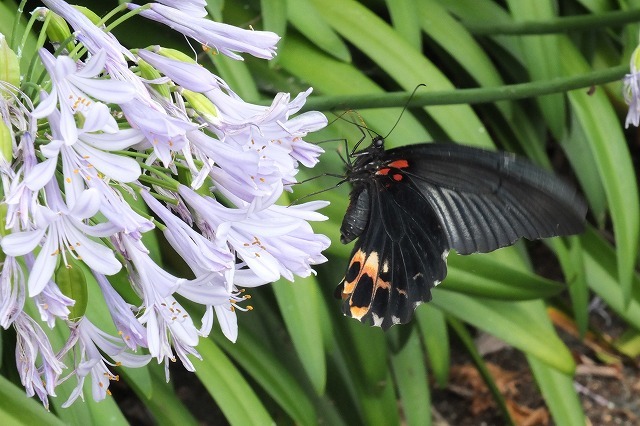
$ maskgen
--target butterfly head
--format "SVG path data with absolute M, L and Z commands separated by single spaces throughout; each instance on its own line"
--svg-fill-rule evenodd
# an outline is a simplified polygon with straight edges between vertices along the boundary
M 384 149 L 384 137 L 383 137 L 379 135 L 377 136 L 376 136 L 372 139 L 371 148 L 378 149 Z

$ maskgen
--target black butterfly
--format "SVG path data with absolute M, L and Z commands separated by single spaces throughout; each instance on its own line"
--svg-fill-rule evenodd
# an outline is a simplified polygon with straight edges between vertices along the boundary
M 574 234 L 583 231 L 587 207 L 574 188 L 548 172 L 510 153 L 489 151 L 455 144 L 431 143 L 406 146 L 385 151 L 383 137 L 376 136 L 369 147 L 351 154 L 345 179 L 353 185 L 349 205 L 341 225 L 341 241 L 346 244 L 359 237 L 355 245 L 345 277 L 336 290 L 336 295 L 343 299 L 343 313 L 366 323 L 387 329 L 393 325 L 407 323 L 418 305 L 431 299 L 431 289 L 442 281 L 447 273 L 446 258 L 450 249 L 454 249 L 460 254 L 491 251 L 512 244 L 520 238 L 535 239 Z

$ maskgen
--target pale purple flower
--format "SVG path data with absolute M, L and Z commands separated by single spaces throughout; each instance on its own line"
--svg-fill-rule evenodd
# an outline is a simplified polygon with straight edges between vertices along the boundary
M 183 282 L 175 292 L 190 300 L 207 306 L 206 311 L 199 334 L 206 337 L 209 333 L 213 323 L 212 315 L 214 310 L 219 320 L 220 326 L 224 334 L 233 342 L 237 337 L 237 322 L 233 306 L 246 298 L 233 287 L 233 257 L 225 241 L 212 242 L 196 232 L 166 209 L 150 195 L 143 191 L 141 194 L 151 209 L 162 219 L 166 226 L 164 233 L 168 241 L 199 279 L 195 282 L 191 281 Z
M 109 392 L 108 388 L 111 380 L 118 380 L 118 376 L 111 373 L 107 365 L 120 365 L 137 368 L 146 365 L 152 357 L 148 355 L 139 355 L 128 352 L 127 348 L 119 337 L 112 336 L 99 329 L 85 317 L 79 321 L 70 325 L 71 331 L 71 336 L 61 352 L 65 353 L 71 349 L 76 366 L 74 372 L 78 383 L 68 400 L 61 406 L 68 407 L 79 397 L 83 399 L 83 387 L 85 378 L 90 374 L 92 382 L 92 396 L 95 401 L 102 401 Z M 101 353 L 106 355 L 117 364 L 108 361 Z
M 316 145 L 310 144 L 301 139 L 309 133 L 323 128 L 327 123 L 326 117 L 318 112 L 308 112 L 290 119 L 291 115 L 299 111 L 311 89 L 298 95 L 293 101 L 289 102 L 289 94 L 279 93 L 270 107 L 248 104 L 241 100 L 217 90 L 207 92 L 206 96 L 212 100 L 220 112 L 221 124 L 218 129 L 224 136 L 224 142 L 257 152 L 260 156 L 260 166 L 275 171 L 285 185 L 294 183 L 297 170 L 297 160 L 308 167 L 314 166 L 323 150 Z
M 126 234 L 117 236 L 120 249 L 128 260 L 130 265 L 129 271 L 131 282 L 143 297 L 143 302 L 145 306 L 151 306 L 155 301 L 157 296 L 164 297 L 171 295 L 186 279 L 176 277 L 167 272 L 155 263 L 151 258 L 148 250 L 141 241 L 137 240 Z M 153 291 L 146 291 L 149 289 Z
M 267 196 L 282 188 L 282 176 L 279 170 L 272 161 L 261 158 L 258 150 L 246 149 L 234 143 L 223 142 L 200 131 L 192 131 L 187 134 L 192 146 L 192 152 L 206 164 L 207 160 L 212 160 L 214 165 L 209 168 L 209 174 L 214 181 L 218 189 L 223 189 L 236 195 L 244 200 L 249 201 L 258 196 Z M 292 170 L 294 165 L 293 160 L 288 156 Z
M 185 200 L 211 228 L 216 230 L 216 238 L 225 238 L 236 253 L 256 275 L 268 282 L 274 282 L 281 276 L 293 281 L 293 274 L 306 277 L 312 272 L 310 265 L 327 261 L 320 253 L 329 246 L 330 242 L 327 237 L 315 234 L 307 222 L 309 220 L 326 220 L 325 216 L 315 212 L 316 209 L 326 206 L 327 202 L 314 202 L 289 207 L 273 206 L 257 211 L 242 208 L 234 209 L 228 208 L 209 197 L 202 197 L 187 187 L 179 186 L 179 193 Z
M 0 173 L 2 180 L 2 187 L 6 198 L 3 200 L 7 203 L 6 228 L 10 229 L 20 225 L 22 230 L 29 229 L 31 225 L 30 221 L 32 212 L 37 203 L 37 194 L 28 188 L 24 180 L 25 174 L 29 174 L 32 169 L 37 163 L 34 145 L 34 136 L 37 131 L 37 120 L 31 116 L 30 111 L 33 107 L 31 102 L 23 92 L 19 98 L 12 90 L 1 90 L 0 102 L 3 119 L 8 127 L 15 130 L 15 138 L 19 134 L 19 144 L 13 151 L 17 158 L 13 168 L 6 165 L 0 168 Z M 3 102 L 5 95 L 11 102 Z M 5 87 L 0 81 L 0 89 Z
M 52 94 L 45 98 L 32 113 L 33 117 L 40 118 L 47 117 L 55 111 L 56 105 L 60 106 L 61 115 L 60 128 L 63 140 L 68 144 L 74 144 L 77 138 L 77 131 L 74 115 L 80 112 L 88 121 L 104 124 L 99 130 L 110 132 L 116 131 L 118 127 L 108 108 L 104 103 L 93 101 L 97 99 L 108 103 L 123 103 L 132 99 L 135 94 L 134 87 L 128 83 L 110 79 L 97 79 L 96 77 L 103 71 L 106 58 L 104 51 L 98 51 L 81 69 L 71 58 L 62 55 L 55 57 L 45 49 L 40 49 L 40 56 L 50 76 L 53 86 Z
M 13 256 L 6 256 L 2 265 L 2 269 L 0 273 L 0 326 L 6 329 L 10 326 L 18 315 L 22 312 L 25 301 L 26 289 L 26 280 L 24 271 L 22 267 Z
M 117 230 L 137 234 L 153 229 L 153 224 L 132 210 L 131 206 L 122 199 L 122 195 L 116 191 L 107 183 L 105 177 L 124 183 L 132 182 L 138 178 L 141 172 L 139 164 L 133 159 L 108 152 L 128 148 L 144 139 L 143 135 L 135 129 L 125 129 L 110 133 L 92 132 L 96 130 L 86 126 L 81 129 L 76 142 L 71 145 L 64 144 L 60 139 L 53 139 L 47 144 L 41 147 L 41 151 L 48 159 L 32 167 L 31 172 L 24 178 L 29 189 L 38 190 L 53 178 L 60 156 L 62 160 L 63 181 L 67 203 L 72 203 L 88 188 L 94 188 L 100 192 L 100 212 L 106 216 L 113 227 L 113 233 Z M 55 112 L 49 117 L 53 137 L 61 136 L 57 129 L 59 114 Z
M 158 216 L 164 222 L 165 226 L 163 232 L 168 241 L 181 258 L 185 260 L 197 276 L 201 275 L 208 272 L 219 272 L 231 268 L 233 264 L 234 259 L 224 241 L 219 240 L 213 242 L 208 240 L 202 235 L 198 233 L 190 226 L 178 218 L 146 191 L 141 191 L 141 196 L 147 204 Z
M 33 297 L 41 292 L 52 276 L 59 256 L 63 255 L 63 261 L 67 255 L 81 259 L 91 268 L 98 272 L 110 275 L 117 273 L 122 266 L 116 259 L 112 250 L 88 237 L 88 236 L 99 237 L 110 236 L 113 230 L 110 224 L 87 225 L 82 220 L 92 217 L 97 213 L 100 203 L 98 191 L 94 189 L 85 190 L 72 206 L 67 206 L 62 200 L 57 184 L 53 181 L 47 184 L 47 197 L 50 207 L 38 206 L 34 213 L 35 229 L 31 231 L 15 232 L 4 237 L 0 243 L 5 253 L 11 256 L 19 256 L 31 253 L 41 243 L 41 249 L 30 271 L 28 282 L 29 296 Z
M 169 116 L 160 106 L 154 108 L 149 104 L 135 98 L 134 100 L 120 105 L 127 119 L 133 128 L 140 130 L 145 136 L 150 147 L 152 147 L 157 157 L 167 166 L 172 162 L 172 152 L 181 150 L 187 142 L 186 135 L 187 132 L 197 129 L 197 125 L 193 123 L 177 118 Z
M 169 7 L 175 8 L 180 10 L 185 13 L 191 16 L 198 17 L 203 17 L 207 15 L 207 12 L 205 8 L 206 4 L 207 4 L 205 0 L 157 0 L 158 3 L 161 3 Z
M 16 362 L 21 381 L 24 386 L 29 397 L 37 394 L 44 406 L 48 409 L 48 395 L 55 396 L 55 387 L 65 365 L 57 359 L 48 338 L 42 329 L 33 319 L 22 311 L 15 319 L 14 324 L 17 339 L 16 348 Z M 35 363 L 39 361 L 41 364 L 40 368 Z
M 235 310 L 239 308 L 237 304 L 228 303 L 223 305 L 217 305 L 213 307 L 220 327 L 223 334 L 227 339 L 234 343 L 235 343 L 238 337 L 238 329 L 237 318 Z M 203 324 L 200 333 L 206 337 L 211 329 L 211 325 L 203 318 Z M 204 316 L 211 315 L 211 306 L 207 306 L 207 311 Z
M 123 341 L 130 349 L 135 350 L 138 346 L 147 347 L 146 330 L 134 315 L 134 306 L 126 302 L 116 291 L 108 281 L 104 275 L 93 273 L 96 280 L 99 285 L 112 318 L 118 332 Z
M 147 342 L 150 354 L 160 362 L 164 361 L 168 381 L 168 362 L 175 359 L 172 348 L 173 347 L 186 368 L 191 372 L 195 369 L 186 355 L 191 354 L 200 358 L 195 348 L 198 342 L 198 331 L 186 310 L 170 295 L 188 280 L 175 277 L 162 269 L 150 259 L 146 250 L 141 244 L 124 235 L 121 242 L 127 256 L 130 260 L 133 267 L 130 272 L 132 284 L 143 297 L 143 313 L 139 318 L 140 322 L 146 326 Z
M 165 361 L 165 373 L 168 381 L 168 361 L 175 361 L 172 345 L 187 371 L 195 371 L 194 366 L 186 355 L 190 354 L 202 359 L 194 347 L 198 344 L 199 334 L 190 316 L 173 296 L 162 297 L 151 288 L 147 287 L 143 289 L 150 294 L 150 301 L 139 320 L 147 327 L 147 339 L 149 352 L 159 363 Z
M 633 54 L 631 62 L 631 73 L 626 75 L 623 81 L 624 85 L 623 90 L 624 97 L 626 102 L 629 106 L 629 110 L 625 122 L 625 128 L 629 128 L 630 123 L 637 127 L 640 125 L 640 72 L 637 68 L 635 62 L 636 54 Z
M 169 78 L 176 84 L 186 89 L 196 92 L 205 92 L 211 90 L 223 88 L 227 90 L 228 88 L 225 82 L 219 77 L 215 75 L 202 66 L 195 63 L 189 63 L 166 57 L 145 49 L 140 49 L 137 54 L 144 60 L 150 64 Z
M 124 56 L 133 61 L 133 56 L 127 49 L 122 46 L 114 36 L 93 24 L 91 20 L 74 7 L 62 0 L 43 0 L 43 3 L 50 9 L 65 19 L 76 31 L 74 35 L 92 54 L 96 54 L 99 50 L 104 50 L 107 56 L 106 63 L 107 70 L 112 74 L 117 74 L 117 70 L 125 70 L 130 74 Z
M 60 113 L 55 109 L 49 116 L 49 122 L 53 139 L 47 144 L 40 147 L 41 152 L 48 159 L 32 167 L 32 172 L 25 176 L 25 180 L 30 190 L 37 190 L 41 188 L 53 178 L 58 162 L 58 157 L 62 157 L 64 183 L 67 202 L 72 202 L 84 190 L 91 180 L 102 179 L 99 173 L 109 178 L 126 183 L 135 181 L 141 173 L 140 165 L 133 159 L 108 152 L 125 149 L 142 141 L 144 137 L 139 131 L 132 129 L 117 130 L 111 133 L 99 132 L 100 127 L 87 122 L 83 128 L 78 130 L 77 139 L 72 142 L 66 142 L 62 140 Z
M 230 25 L 211 21 L 207 19 L 195 17 L 176 9 L 157 3 L 149 3 L 150 9 L 143 10 L 140 15 L 152 20 L 162 23 L 208 47 L 214 48 L 219 52 L 234 59 L 242 60 L 242 57 L 234 52 L 245 52 L 260 58 L 270 59 L 275 56 L 276 44 L 280 38 L 276 33 L 265 31 L 257 31 L 241 29 Z M 129 2 L 126 6 L 133 10 L 141 6 Z
M 36 305 L 40 314 L 40 319 L 47 324 L 50 329 L 54 327 L 56 319 L 67 319 L 70 312 L 69 308 L 75 304 L 74 300 L 64 295 L 56 284 L 50 279 L 42 291 L 35 298 Z M 33 265 L 33 262 L 30 258 L 27 263 L 29 265 Z
M 108 219 L 109 223 L 117 229 L 136 238 L 140 238 L 142 234 L 151 230 L 155 227 L 151 221 L 137 213 L 126 201 L 123 197 L 121 193 L 117 191 L 110 185 L 102 179 L 93 179 L 88 182 L 88 187 L 100 190 L 101 198 L 100 212 Z

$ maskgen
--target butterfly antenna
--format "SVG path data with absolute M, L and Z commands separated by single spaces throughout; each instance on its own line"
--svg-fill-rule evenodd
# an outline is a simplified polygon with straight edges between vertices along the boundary
M 413 98 L 417 90 L 422 86 L 426 87 L 426 84 L 421 83 L 415 87 L 410 96 L 406 102 L 397 120 L 391 129 L 384 138 L 385 139 L 388 137 L 399 123 L 401 119 L 409 104 Z
M 302 181 L 291 183 L 290 186 L 297 185 L 299 185 L 307 182 L 312 181 L 321 177 L 334 177 L 342 179 L 344 179 L 344 175 L 337 174 L 331 173 L 322 173 L 306 179 Z
M 339 120 L 342 119 L 346 121 L 349 121 L 343 118 L 347 113 L 354 112 L 354 111 L 349 109 L 344 111 L 340 114 L 338 114 L 334 111 L 332 109 L 331 113 L 334 114 L 335 118 L 328 123 L 326 127 L 327 127 L 334 123 L 334 122 Z
M 288 206 L 289 207 L 300 202 L 301 201 L 308 198 L 328 191 L 338 187 L 347 182 L 347 179 L 343 179 L 333 186 L 307 194 L 292 201 Z

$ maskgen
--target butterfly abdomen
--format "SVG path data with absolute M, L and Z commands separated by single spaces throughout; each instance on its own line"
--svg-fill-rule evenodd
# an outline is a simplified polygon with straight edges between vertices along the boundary
M 342 222 L 341 229 L 341 242 L 345 244 L 349 243 L 362 234 L 367 225 L 369 217 L 370 201 L 368 190 L 363 186 L 355 186 L 350 195 L 350 202 Z

